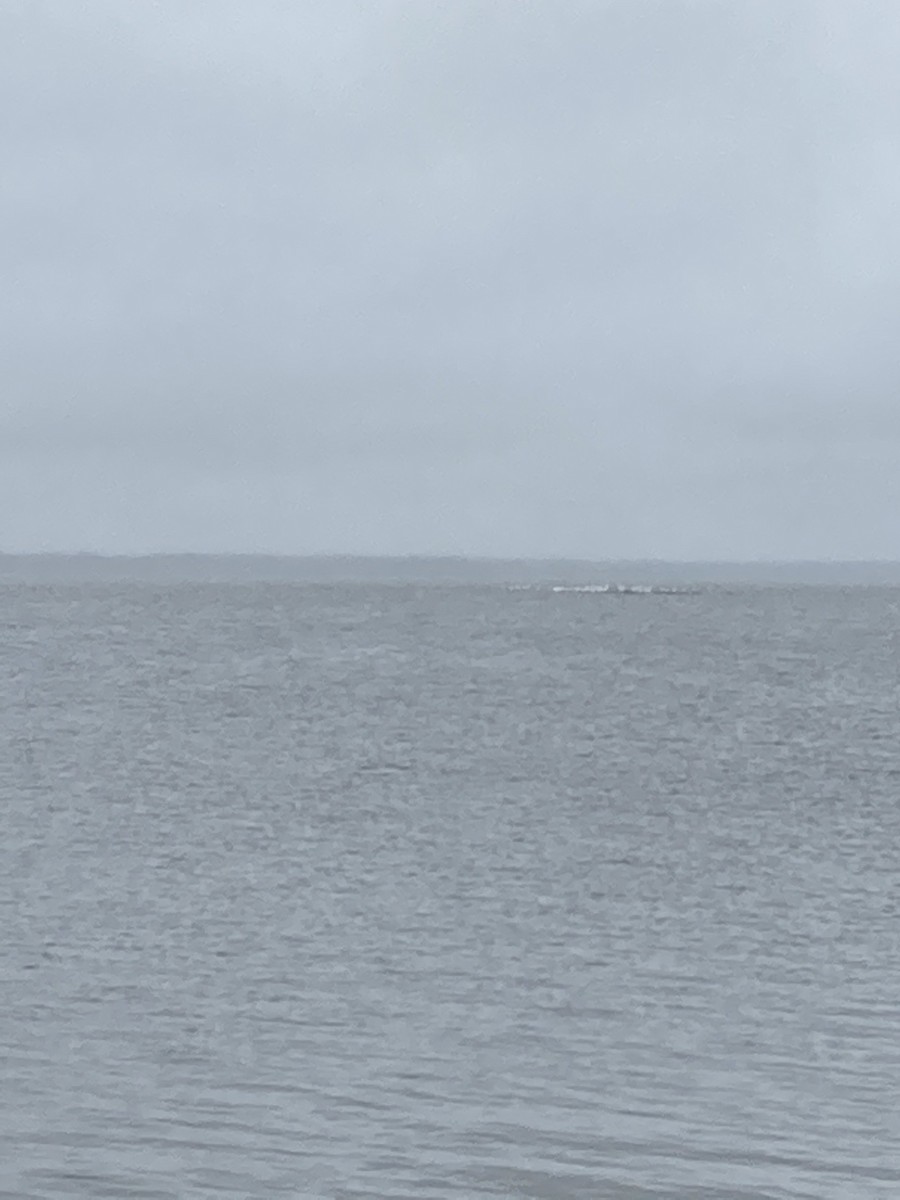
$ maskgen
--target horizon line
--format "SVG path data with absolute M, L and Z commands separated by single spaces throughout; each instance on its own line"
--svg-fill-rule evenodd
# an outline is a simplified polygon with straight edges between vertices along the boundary
M 169 558 L 244 559 L 272 559 L 294 561 L 350 560 L 376 562 L 414 562 L 530 563 L 535 564 L 561 563 L 591 565 L 618 564 L 690 566 L 772 566 L 827 565 L 831 566 L 900 565 L 900 557 L 848 558 L 826 557 L 755 558 L 685 558 L 608 556 L 599 558 L 559 555 L 503 555 L 413 552 L 407 553 L 309 552 L 254 551 L 170 550 L 139 551 L 55 550 L 8 551 L 0 549 L 0 558 L 71 558 L 133 561 Z

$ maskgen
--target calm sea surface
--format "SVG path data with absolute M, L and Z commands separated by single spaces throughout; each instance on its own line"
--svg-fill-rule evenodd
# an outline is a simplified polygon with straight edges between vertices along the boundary
M 0 1188 L 2 1197 L 541 1198 L 869 1200 L 900 1195 L 900 589 L 777 589 L 629 596 L 469 587 L 286 586 L 8 586 L 0 588 Z

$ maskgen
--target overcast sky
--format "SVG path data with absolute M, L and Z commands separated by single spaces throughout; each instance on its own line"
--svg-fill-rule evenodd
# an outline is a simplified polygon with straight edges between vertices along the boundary
M 0 550 L 346 552 L 717 559 L 900 556 L 900 3 L 820 0 L 620 0 L 5 0 L 0 6 Z

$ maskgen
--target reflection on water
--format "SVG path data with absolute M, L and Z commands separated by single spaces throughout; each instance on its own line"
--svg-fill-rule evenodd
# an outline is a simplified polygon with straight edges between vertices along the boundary
M 788 1197 L 847 1200 L 900 1195 L 900 1057 L 896 1004 L 900 989 L 900 753 L 897 749 L 896 592 L 867 589 L 626 596 L 476 588 L 110 586 L 0 588 L 2 858 L 0 1195 L 20 1197 L 533 1197 L 537 1198 Z

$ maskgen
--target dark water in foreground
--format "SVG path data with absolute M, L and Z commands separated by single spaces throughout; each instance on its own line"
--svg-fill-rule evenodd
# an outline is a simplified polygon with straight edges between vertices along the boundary
M 900 1195 L 900 590 L 772 590 L 629 596 L 474 588 L 230 586 L 7 587 L 0 588 L 0 1195 L 20 1197 L 286 1197 L 780 1198 L 859 1200 Z

